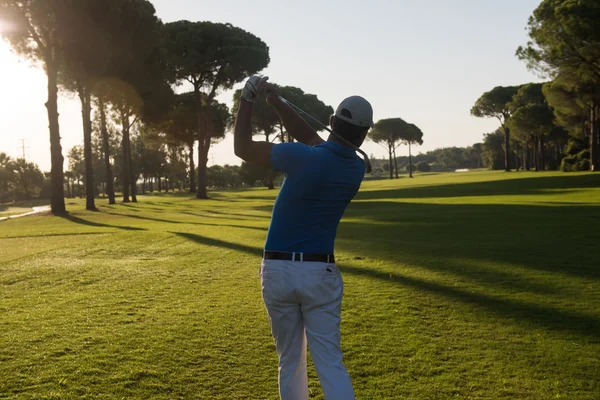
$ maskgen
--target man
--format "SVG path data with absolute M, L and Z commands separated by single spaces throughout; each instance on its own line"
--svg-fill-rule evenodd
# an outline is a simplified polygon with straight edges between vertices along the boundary
M 352 148 L 348 147 L 333 134 L 324 142 L 307 122 L 279 97 L 267 78 L 253 76 L 248 80 L 242 93 L 234 130 L 235 154 L 247 162 L 278 170 L 285 174 L 285 179 L 275 203 L 261 267 L 261 279 L 263 298 L 267 309 L 279 359 L 279 387 L 281 400 L 308 400 L 308 383 L 306 367 L 306 350 L 307 342 L 326 400 L 353 400 L 354 394 L 350 378 L 343 364 L 340 343 L 341 306 L 343 290 L 342 276 L 334 261 L 334 244 L 337 228 L 347 206 L 358 191 L 365 174 L 365 165 Z M 344 100 L 330 120 L 331 129 L 356 146 L 360 146 L 373 122 L 372 106 L 362 97 L 354 96 Z M 277 111 L 288 133 L 300 143 L 277 143 L 253 142 L 251 122 L 254 102 L 264 93 L 268 103 Z

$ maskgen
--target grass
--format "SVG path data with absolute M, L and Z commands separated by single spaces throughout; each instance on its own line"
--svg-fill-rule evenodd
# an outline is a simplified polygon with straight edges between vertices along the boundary
M 337 256 L 346 281 L 342 329 L 344 357 L 359 399 L 600 399 L 600 175 L 586 174 L 477 172 L 420 176 L 412 180 L 366 182 L 338 229 Z M 68 218 L 35 216 L 0 223 L 0 399 L 277 399 L 277 361 L 260 292 L 258 269 L 275 190 L 213 192 L 209 201 L 196 201 L 185 195 L 142 196 L 138 204 L 101 205 L 99 213 L 85 212 L 79 200 Z M 309 370 L 311 398 L 323 399 L 313 367 Z

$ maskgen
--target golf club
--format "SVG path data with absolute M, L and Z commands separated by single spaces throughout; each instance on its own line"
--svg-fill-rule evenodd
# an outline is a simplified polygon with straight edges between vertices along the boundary
M 356 146 L 335 132 L 312 116 L 295 105 L 279 95 L 280 99 L 298 112 L 304 115 L 335 136 L 344 143 L 348 146 L 352 148 L 363 156 L 363 160 L 365 164 L 367 173 L 372 173 L 372 167 L 370 162 L 366 153 Z

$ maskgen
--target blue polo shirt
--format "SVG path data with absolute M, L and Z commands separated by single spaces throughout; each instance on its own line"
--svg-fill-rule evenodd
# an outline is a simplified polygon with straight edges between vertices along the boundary
M 271 161 L 273 169 L 283 172 L 285 176 L 283 184 L 275 202 L 265 247 L 269 251 L 319 253 L 332 254 L 338 225 L 348 205 L 358 191 L 365 174 L 365 163 L 357 156 L 354 150 L 336 143 L 327 141 L 315 146 L 310 146 L 299 143 L 285 143 L 274 145 L 271 154 Z

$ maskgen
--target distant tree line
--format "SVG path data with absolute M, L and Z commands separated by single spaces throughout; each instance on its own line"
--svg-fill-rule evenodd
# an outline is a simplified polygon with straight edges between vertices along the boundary
M 458 169 L 477 169 L 490 167 L 489 162 L 489 152 L 484 149 L 482 143 L 477 143 L 467 147 L 453 147 L 441 148 L 411 156 L 400 156 L 393 158 L 391 165 L 388 159 L 378 159 L 371 157 L 374 170 L 373 176 L 376 178 L 381 178 L 389 175 L 390 171 L 396 172 L 396 166 L 399 174 L 405 172 L 410 175 L 410 171 L 428 172 L 432 171 L 439 172 L 454 171 Z
M 543 170 L 560 168 L 564 171 L 583 170 L 599 171 L 600 165 L 600 62 L 600 3 L 596 0 L 543 0 L 530 18 L 528 28 L 530 39 L 526 46 L 519 47 L 516 53 L 518 58 L 526 62 L 529 69 L 533 70 L 548 81 L 544 83 L 532 83 L 519 86 L 497 87 L 483 94 L 476 102 L 471 111 L 473 116 L 499 119 L 500 127 L 496 132 L 486 135 L 483 143 L 489 158 L 488 163 L 492 169 Z

